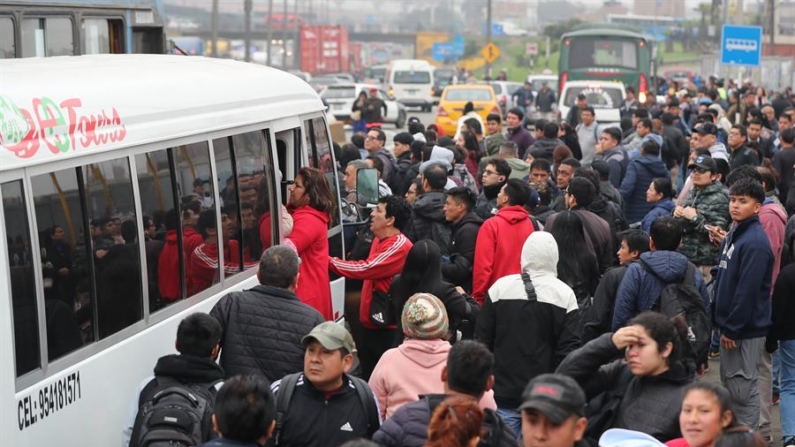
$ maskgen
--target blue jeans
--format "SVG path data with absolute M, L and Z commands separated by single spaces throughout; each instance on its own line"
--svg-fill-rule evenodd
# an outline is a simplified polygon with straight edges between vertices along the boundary
M 519 440 L 523 439 L 522 438 L 521 433 L 522 419 L 521 412 L 515 409 L 498 408 L 497 411 L 498 414 L 509 427 L 513 430 Z
M 785 439 L 795 436 L 795 340 L 788 340 L 779 342 L 780 371 L 781 375 L 780 380 L 780 410 L 782 433 L 782 437 Z
M 719 352 L 720 344 L 720 336 L 719 331 L 713 329 L 712 333 L 710 345 L 709 350 L 711 352 Z
M 772 383 L 773 393 L 780 394 L 780 385 L 781 363 L 779 351 L 772 354 Z
M 357 133 L 360 132 L 365 133 L 367 132 L 366 123 L 364 119 L 359 119 L 361 120 L 354 121 L 353 124 L 353 133 Z

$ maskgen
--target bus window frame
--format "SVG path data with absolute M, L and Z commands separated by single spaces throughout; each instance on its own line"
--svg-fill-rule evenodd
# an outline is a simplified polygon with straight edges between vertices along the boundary
M 12 28 L 13 50 L 13 56 L 7 59 L 13 59 L 21 57 L 20 52 L 21 31 L 18 19 L 17 14 L 3 12 L 5 13 L 0 14 L 0 19 L 6 18 L 10 20 Z
M 109 53 L 90 53 L 93 54 L 124 54 L 128 53 L 128 38 L 127 33 L 128 25 L 124 15 L 113 12 L 104 12 L 100 10 L 89 10 L 87 11 L 77 11 L 76 14 L 78 21 L 75 26 L 79 37 L 80 55 L 86 55 L 85 40 L 85 31 L 82 24 L 86 20 L 118 20 L 121 24 L 121 31 L 119 36 L 121 53 L 114 53 L 111 42 L 112 38 L 109 31 Z

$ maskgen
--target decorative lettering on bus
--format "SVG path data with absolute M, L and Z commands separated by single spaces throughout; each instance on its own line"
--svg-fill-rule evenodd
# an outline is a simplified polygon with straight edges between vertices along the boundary
M 80 376 L 80 371 L 75 372 L 47 385 L 30 395 L 21 398 L 18 402 L 18 426 L 21 431 L 42 421 L 81 399 L 82 395 Z
M 0 94 L 0 144 L 20 158 L 30 158 L 36 155 L 42 145 L 55 155 L 81 149 L 87 149 L 121 141 L 126 137 L 126 129 L 118 112 L 114 106 L 110 111 L 102 110 L 92 114 L 81 111 L 82 101 L 78 98 L 70 98 L 59 102 L 47 97 L 33 98 L 30 109 L 19 106 Z

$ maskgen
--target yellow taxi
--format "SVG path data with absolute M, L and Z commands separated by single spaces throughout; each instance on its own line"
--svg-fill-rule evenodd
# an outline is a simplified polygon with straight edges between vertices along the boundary
M 461 85 L 449 85 L 444 88 L 439 104 L 435 123 L 442 134 L 452 137 L 456 134 L 458 120 L 463 114 L 464 108 L 467 102 L 472 102 L 475 110 L 485 123 L 489 114 L 500 114 L 500 108 L 495 94 L 490 84 L 465 84 Z

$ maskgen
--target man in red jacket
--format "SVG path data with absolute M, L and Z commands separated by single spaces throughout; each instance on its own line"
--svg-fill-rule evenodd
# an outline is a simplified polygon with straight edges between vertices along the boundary
M 497 204 L 498 212 L 493 218 L 486 220 L 479 230 L 476 243 L 473 273 L 473 296 L 482 307 L 487 290 L 500 278 L 512 274 L 521 273 L 520 264 L 520 259 L 522 244 L 533 231 L 533 225 L 524 206 L 528 202 L 530 195 L 530 188 L 528 184 L 518 179 L 510 179 L 501 189 L 497 197 Z
M 394 322 L 385 321 L 383 313 L 377 310 L 378 306 L 373 307 L 373 295 L 385 299 L 394 276 L 402 271 L 407 255 L 413 244 L 401 232 L 410 219 L 411 209 L 403 199 L 395 196 L 380 197 L 377 207 L 372 213 L 370 219 L 370 229 L 375 236 L 367 259 L 362 261 L 347 261 L 331 256 L 329 260 L 329 268 L 331 272 L 354 280 L 363 280 L 359 313 L 359 320 L 364 329 L 364 336 L 357 342 L 359 357 L 362 368 L 362 378 L 368 380 L 381 355 L 392 346 L 396 327 Z

